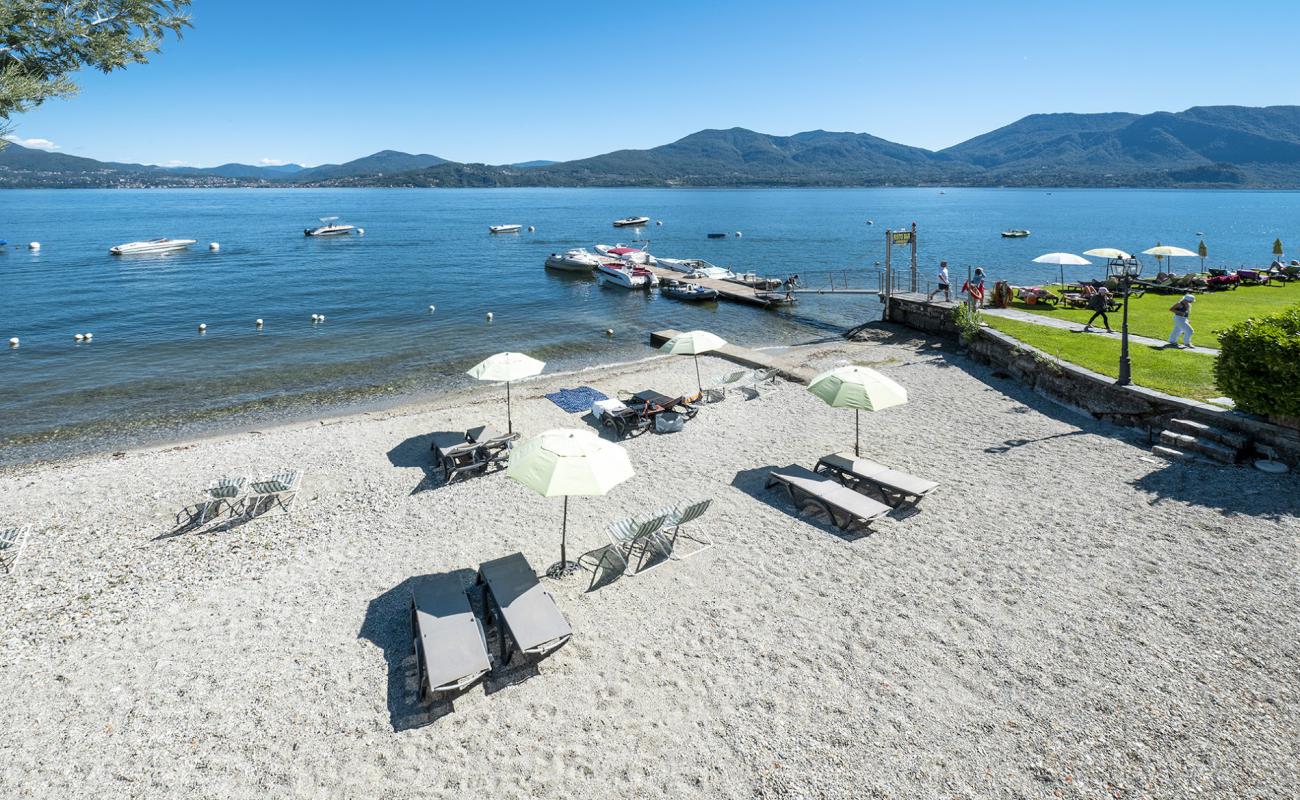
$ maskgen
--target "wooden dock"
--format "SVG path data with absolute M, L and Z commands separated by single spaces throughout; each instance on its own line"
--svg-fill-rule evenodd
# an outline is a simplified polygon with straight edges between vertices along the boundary
M 687 284 L 692 284 L 717 291 L 720 299 L 764 307 L 775 307 L 788 304 L 783 301 L 785 290 L 761 290 L 745 285 L 719 279 L 707 278 L 692 278 L 683 273 L 657 266 L 646 267 L 662 281 L 671 280 Z M 783 300 L 772 300 L 766 295 L 775 295 Z
M 773 353 L 758 351 L 730 344 L 726 344 L 722 348 L 708 353 L 749 368 L 758 369 L 777 369 L 779 374 L 786 379 L 806 385 L 810 383 L 815 374 L 812 370 L 787 363 Z M 673 328 L 650 333 L 650 344 L 656 348 L 681 333 Z

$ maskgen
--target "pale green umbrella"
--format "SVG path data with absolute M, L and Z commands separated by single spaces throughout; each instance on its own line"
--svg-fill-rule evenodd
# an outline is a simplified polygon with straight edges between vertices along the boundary
M 508 432 L 512 432 L 510 382 L 539 374 L 545 368 L 545 363 L 520 353 L 512 352 L 504 352 L 491 356 L 466 372 L 470 376 L 483 381 L 505 382 L 507 390 L 507 404 Z
M 854 365 L 849 365 L 824 372 L 813 378 L 807 390 L 834 408 L 853 408 L 855 412 L 855 456 L 860 455 L 860 410 L 877 411 L 906 403 L 908 398 L 906 389 L 888 377 L 870 368 Z
M 507 475 L 545 497 L 564 496 L 564 502 L 560 561 L 547 570 L 549 577 L 561 577 L 577 570 L 577 564 L 567 560 L 567 505 L 569 496 L 599 496 L 632 477 L 634 473 L 626 451 L 618 445 L 599 438 L 594 431 L 578 429 L 558 429 L 545 432 L 514 448 L 508 459 Z
M 690 354 L 694 357 L 700 394 L 702 394 L 702 384 L 698 364 L 698 354 L 716 350 L 726 345 L 726 341 L 714 334 L 701 330 L 694 330 L 673 337 L 660 346 L 660 350 L 669 354 L 680 355 Z

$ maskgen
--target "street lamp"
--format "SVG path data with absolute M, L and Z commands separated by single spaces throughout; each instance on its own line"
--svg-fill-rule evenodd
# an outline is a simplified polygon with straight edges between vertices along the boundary
M 1128 310 L 1131 284 L 1141 274 L 1142 268 L 1140 261 L 1135 257 L 1124 258 L 1112 258 L 1108 260 L 1107 271 L 1108 276 L 1117 280 L 1123 291 L 1123 309 L 1119 373 L 1116 384 L 1122 386 L 1131 384 L 1131 361 L 1129 352 Z

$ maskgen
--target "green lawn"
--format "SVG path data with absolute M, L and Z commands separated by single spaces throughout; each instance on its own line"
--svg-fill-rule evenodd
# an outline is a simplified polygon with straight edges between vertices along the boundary
M 1197 293 L 1190 320 L 1196 332 L 1195 343 L 1205 347 L 1218 348 L 1216 332 L 1246 318 L 1274 313 L 1300 303 L 1300 280 L 1280 285 L 1244 287 L 1231 291 Z M 1148 293 L 1143 296 L 1131 298 L 1129 328 L 1132 333 L 1166 340 L 1172 329 L 1172 315 L 1168 310 L 1181 296 Z M 1091 316 L 1091 310 L 1029 305 L 1016 300 L 1011 307 L 1019 310 L 1076 321 L 1081 325 Z M 1122 311 L 1110 315 L 1112 329 L 1119 330 Z M 1054 285 L 1045 288 L 1058 292 L 1060 286 Z
M 1132 378 L 1135 384 L 1169 394 L 1203 401 L 1223 395 L 1216 388 L 1213 375 L 1214 356 L 1187 351 L 1154 347 L 1147 345 L 1131 343 Z M 1050 355 L 1111 377 L 1117 377 L 1120 344 L 1117 339 L 985 315 L 983 319 L 992 327 Z

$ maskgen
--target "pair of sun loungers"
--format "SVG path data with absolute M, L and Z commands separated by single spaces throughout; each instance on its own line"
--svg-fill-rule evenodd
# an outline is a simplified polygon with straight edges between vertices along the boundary
M 631 567 L 631 557 L 639 551 L 637 568 L 629 574 L 635 575 L 651 571 L 673 559 L 688 558 L 712 547 L 713 543 L 698 537 L 687 537 L 702 545 L 686 556 L 674 555 L 674 548 L 684 526 L 696 520 L 704 514 L 711 504 L 711 500 L 705 499 L 658 510 L 641 519 L 631 517 L 618 520 L 609 527 L 608 532 L 611 544 L 602 555 L 598 566 L 603 565 L 607 557 L 611 556 L 621 563 L 625 575 Z M 664 560 L 645 569 L 640 568 L 652 548 L 663 554 Z
M 300 480 L 299 472 L 290 470 L 252 481 L 244 477 L 223 477 L 206 490 L 206 498 L 194 507 L 183 510 L 178 516 L 178 524 L 202 524 L 222 516 L 251 518 L 266 513 L 277 506 L 287 513 L 298 493 Z
M 470 429 L 463 434 L 451 432 L 434 432 L 430 448 L 436 461 L 443 472 L 444 482 L 449 483 L 462 476 L 481 474 L 502 469 L 507 466 L 510 448 L 519 437 L 519 433 L 502 433 L 488 426 L 483 426 Z
M 766 482 L 766 488 L 784 488 L 798 508 L 814 507 L 826 514 L 837 527 L 846 530 L 855 523 L 868 527 L 875 521 L 897 508 L 916 505 L 938 487 L 938 483 L 891 469 L 875 462 L 845 453 L 837 453 L 820 458 L 814 470 L 795 465 L 771 471 Z M 867 496 L 864 491 L 878 495 L 880 501 Z
M 572 638 L 572 630 L 550 594 L 542 588 L 533 569 L 521 553 L 517 553 L 480 564 L 475 587 L 484 593 L 485 621 L 476 616 L 460 578 L 452 573 L 418 579 L 412 587 L 411 622 L 421 698 L 424 702 L 437 695 L 459 693 L 483 678 L 493 669 L 484 624 L 495 622 L 500 643 L 499 663 L 508 665 L 517 654 L 538 660 L 558 650 Z
M 764 389 L 774 389 L 778 387 L 779 370 L 772 368 L 734 371 L 723 376 L 715 384 L 702 390 L 702 399 L 708 402 L 719 402 L 725 399 L 727 390 L 736 391 L 748 390 L 758 397 Z
M 601 411 L 599 418 L 602 425 L 613 430 L 618 439 L 638 436 L 653 427 L 664 432 L 680 429 L 682 422 L 694 418 L 700 408 L 683 396 L 672 398 L 663 397 L 647 400 L 634 396 L 626 405 L 621 401 L 609 401 L 599 404 Z

